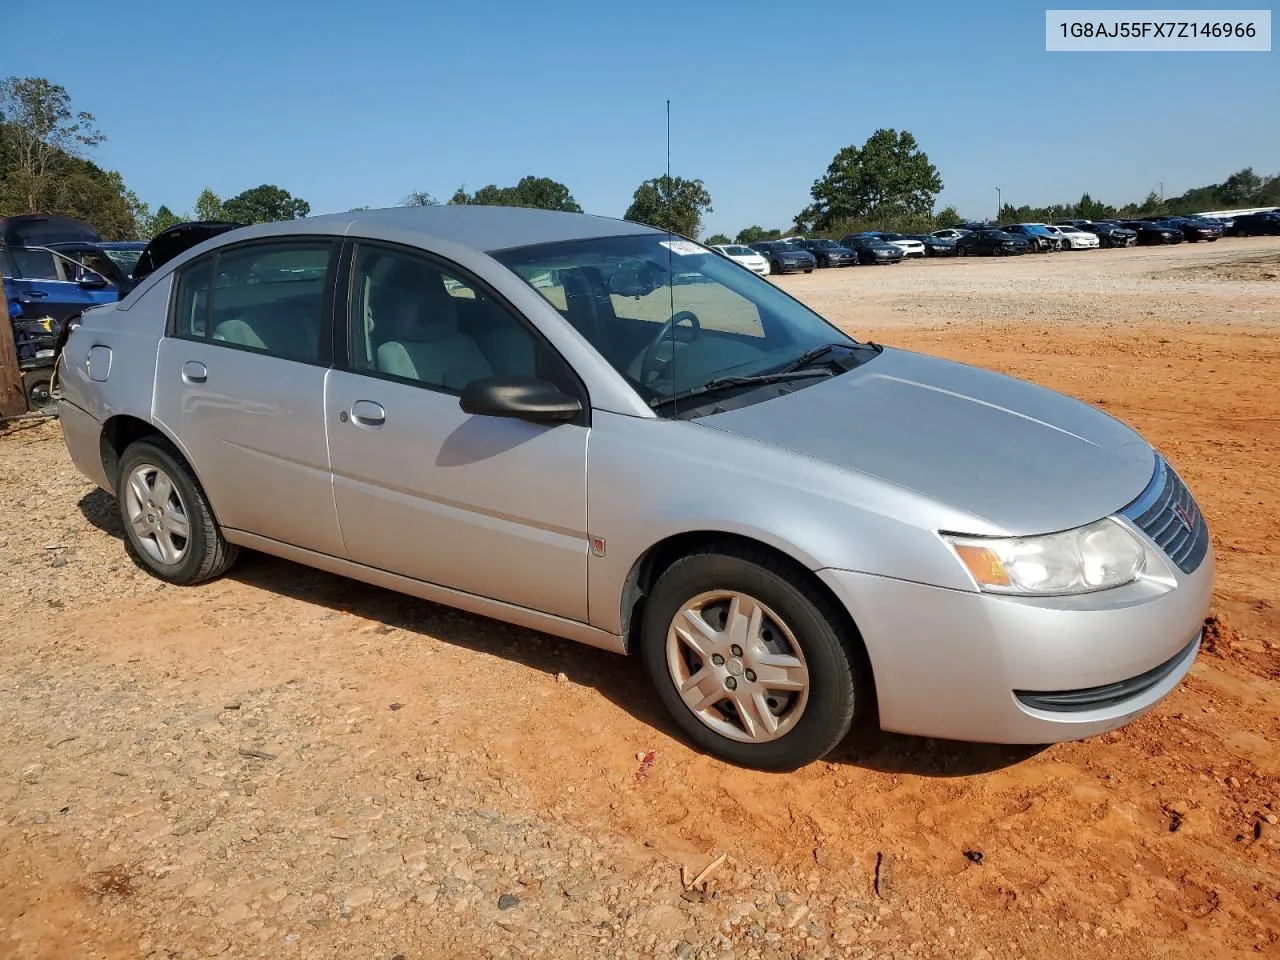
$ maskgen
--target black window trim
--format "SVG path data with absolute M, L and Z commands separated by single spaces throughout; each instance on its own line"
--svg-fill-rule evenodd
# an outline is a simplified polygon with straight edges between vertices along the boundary
M 446 275 L 466 285 L 478 294 L 483 294 L 534 337 L 536 351 L 544 351 L 559 363 L 576 389 L 576 396 L 582 407 L 582 414 L 564 423 L 589 427 L 591 418 L 590 394 L 584 381 L 573 366 L 554 345 L 528 318 L 505 297 L 472 271 L 440 254 L 415 246 L 376 238 L 348 237 L 342 245 L 340 299 L 334 298 L 334 319 L 333 367 L 344 372 L 402 384 L 458 398 L 462 391 L 373 369 L 357 369 L 352 362 L 351 338 L 352 334 L 352 297 L 356 289 L 355 275 L 360 247 L 372 247 L 419 258 Z
M 283 361 L 328 369 L 333 366 L 333 329 L 335 318 L 335 289 L 341 265 L 341 253 L 345 246 L 341 237 L 321 234 L 286 234 L 251 239 L 224 245 L 183 264 L 171 273 L 171 284 L 164 337 L 191 342 L 202 343 Z M 323 290 L 322 323 L 328 323 L 329 337 L 323 329 L 317 331 L 318 351 L 316 359 L 312 360 L 284 356 L 265 350 L 213 339 L 210 320 L 213 304 L 218 262 L 221 255 L 259 246 L 288 246 L 302 244 L 326 244 L 330 247 Z M 199 337 L 181 335 L 177 329 L 177 311 L 179 290 L 182 275 L 207 263 L 212 265 L 205 311 L 205 336 Z

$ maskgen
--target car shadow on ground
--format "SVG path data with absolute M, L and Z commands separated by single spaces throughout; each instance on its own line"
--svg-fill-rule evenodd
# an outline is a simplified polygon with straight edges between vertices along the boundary
M 514 661 L 547 675 L 565 674 L 573 683 L 592 687 L 640 721 L 680 741 L 684 739 L 655 694 L 637 657 L 625 657 L 384 589 L 253 551 L 242 551 L 240 559 L 226 577 L 263 590 L 312 603 L 416 635 L 425 635 L 453 645 Z M 987 773 L 1022 762 L 1045 748 L 1037 746 L 1010 746 L 939 740 L 886 733 L 869 724 L 855 730 L 825 761 L 888 773 L 944 778 Z M 100 489 L 81 498 L 78 507 L 90 524 L 120 540 L 125 539 L 115 499 Z

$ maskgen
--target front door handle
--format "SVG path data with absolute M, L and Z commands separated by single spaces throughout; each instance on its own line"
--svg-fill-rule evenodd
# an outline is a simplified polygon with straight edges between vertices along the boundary
M 33 290 L 23 292 L 20 298 L 24 300 L 43 299 L 48 297 L 48 293 L 43 291 Z
M 376 402 L 364 400 L 354 401 L 351 408 L 350 415 L 352 421 L 359 426 L 368 427 L 380 427 L 384 424 L 386 417 L 384 408 Z
M 203 383 L 207 380 L 208 374 L 207 369 L 203 363 L 192 361 L 188 361 L 182 367 L 181 374 L 183 381 L 189 384 L 198 384 Z

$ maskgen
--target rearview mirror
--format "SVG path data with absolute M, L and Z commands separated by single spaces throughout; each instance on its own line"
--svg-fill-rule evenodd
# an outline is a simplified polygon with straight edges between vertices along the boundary
M 467 414 L 512 418 L 538 423 L 556 423 L 572 420 L 582 412 L 582 406 L 579 400 L 564 393 L 551 383 L 537 378 L 521 376 L 496 376 L 473 381 L 463 390 L 460 400 L 460 408 Z

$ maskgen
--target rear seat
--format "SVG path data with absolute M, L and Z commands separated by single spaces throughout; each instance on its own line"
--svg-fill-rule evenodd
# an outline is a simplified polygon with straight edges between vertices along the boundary
M 313 303 L 308 301 L 298 302 L 280 302 L 226 311 L 232 314 L 215 325 L 213 339 L 267 351 L 285 358 L 314 362 L 319 356 L 319 338 L 317 328 L 321 320 L 316 314 Z

